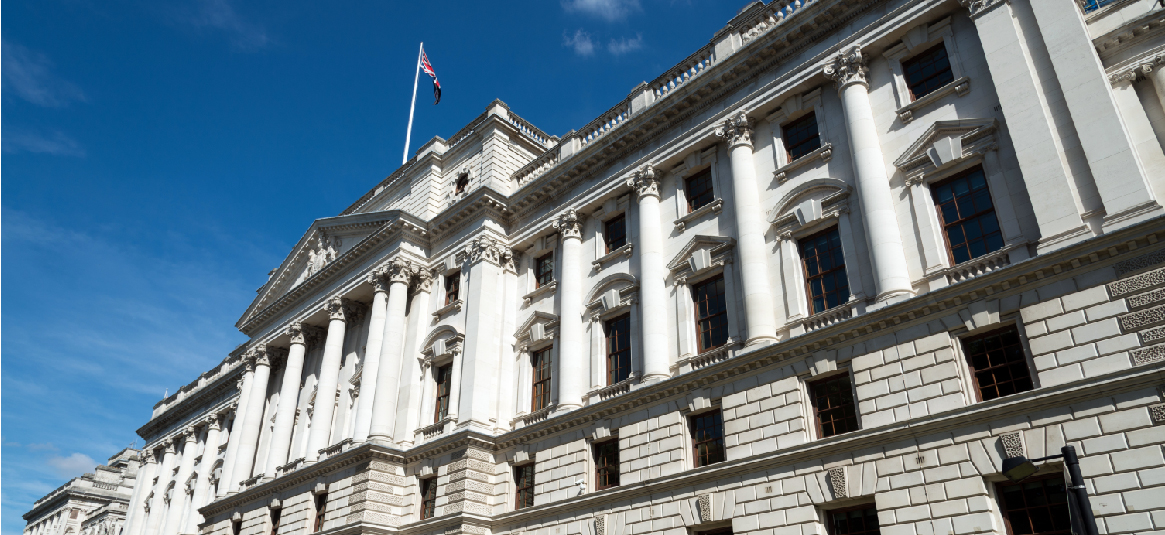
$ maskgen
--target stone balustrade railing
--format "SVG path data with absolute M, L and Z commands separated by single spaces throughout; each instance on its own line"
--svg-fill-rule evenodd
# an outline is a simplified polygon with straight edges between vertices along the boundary
M 750 42 L 775 27 L 783 23 L 806 6 L 816 0 L 775 0 L 761 8 L 758 16 L 745 22 L 741 30 L 741 37 L 744 43 Z
M 695 77 L 707 70 L 714 62 L 713 45 L 707 45 L 691 55 L 648 84 L 654 99 L 662 98 Z
M 624 101 L 613 107 L 585 126 L 580 130 L 581 136 L 581 142 L 584 147 L 596 141 L 628 120 L 632 115 L 632 107 L 631 105 L 632 97 L 627 97 Z
M 1009 252 L 1015 247 L 1006 247 L 994 252 L 949 268 L 944 273 L 951 284 L 993 271 L 1009 265 Z
M 542 131 L 524 119 L 511 112 L 509 112 L 508 121 L 520 131 L 524 135 L 537 142 L 544 147 L 552 146 L 556 139 Z
M 548 150 L 529 164 L 523 167 L 513 174 L 513 180 L 519 184 L 531 181 L 541 176 L 551 169 L 557 166 L 560 160 L 560 150 L 556 147 Z
M 803 325 L 806 332 L 817 330 L 826 327 L 853 317 L 854 311 L 854 302 L 848 302 L 813 315 L 804 320 Z

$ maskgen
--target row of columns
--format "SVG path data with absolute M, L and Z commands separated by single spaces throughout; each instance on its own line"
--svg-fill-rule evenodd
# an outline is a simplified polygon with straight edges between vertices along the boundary
M 216 413 L 208 422 L 186 429 L 156 448 L 145 451 L 142 465 L 139 470 L 127 513 L 125 535 L 150 535 L 195 533 L 202 519 L 197 510 L 209 503 L 212 497 L 211 490 L 221 437 L 222 425 L 219 420 L 228 416 Z M 186 484 L 193 475 L 196 479 L 193 488 L 187 489 Z M 166 493 L 172 482 L 174 487 L 168 501 Z

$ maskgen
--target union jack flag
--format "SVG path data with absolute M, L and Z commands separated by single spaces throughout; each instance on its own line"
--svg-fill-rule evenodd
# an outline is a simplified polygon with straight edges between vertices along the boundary
M 422 48 L 421 53 L 421 67 L 423 71 L 433 79 L 433 89 L 435 100 L 434 105 L 439 103 L 441 96 L 441 88 L 434 70 Z

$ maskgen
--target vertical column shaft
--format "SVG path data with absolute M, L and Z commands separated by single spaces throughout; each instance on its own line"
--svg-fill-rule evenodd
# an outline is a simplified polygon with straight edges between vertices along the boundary
M 180 532 L 182 520 L 185 514 L 185 491 L 184 486 L 193 471 L 194 460 L 197 455 L 197 432 L 192 429 L 185 432 L 185 439 L 178 471 L 176 476 L 174 489 L 169 507 L 169 511 L 162 533 L 166 535 L 176 535 Z
M 150 512 L 147 526 L 144 535 L 159 535 L 163 518 L 166 512 L 165 501 L 165 493 L 171 479 L 176 459 L 176 451 L 173 443 L 168 443 L 165 447 L 157 482 L 153 489 L 153 498 L 150 505 Z
M 338 380 L 342 359 L 346 329 L 346 314 L 344 308 L 344 300 L 335 297 L 327 306 L 330 319 L 325 344 L 311 424 L 305 455 L 306 462 L 313 462 L 318 459 L 320 450 L 328 446 L 335 407 L 335 398 L 338 386 Z
M 558 286 L 560 313 L 558 361 L 559 382 L 558 403 L 559 408 L 580 407 L 586 390 L 587 378 L 583 316 L 581 240 L 582 227 L 581 218 L 574 210 L 570 210 L 554 222 L 562 237 L 561 276 Z
M 254 372 L 253 381 L 249 394 L 249 399 L 242 423 L 239 435 L 239 445 L 236 455 L 235 467 L 232 480 L 226 481 L 229 491 L 237 491 L 241 481 L 251 477 L 255 460 L 262 420 L 266 404 L 267 388 L 270 375 L 270 362 L 265 346 L 256 349 L 251 357 L 254 362 Z
M 764 235 L 766 225 L 761 207 L 753 156 L 752 138 L 753 130 L 745 113 L 737 112 L 728 119 L 718 133 L 728 141 L 733 189 L 733 203 L 745 309 L 747 334 L 746 344 L 751 345 L 775 340 L 776 330 L 773 301 L 768 271 L 768 256 Z
M 223 496 L 232 491 L 230 484 L 234 479 L 234 470 L 238 452 L 241 442 L 241 433 L 243 417 L 249 403 L 253 383 L 254 367 L 250 361 L 246 360 L 243 364 L 245 368 L 241 384 L 239 388 L 240 392 L 238 404 L 235 410 L 228 437 L 228 445 L 225 454 L 220 483 L 218 490 L 219 496 Z
M 408 409 L 415 406 L 415 398 L 419 395 L 420 383 L 411 379 L 418 375 L 419 370 L 417 357 L 421 356 L 421 349 L 419 345 L 427 334 L 430 322 L 429 305 L 434 279 L 433 273 L 423 270 L 418 270 L 415 286 L 406 319 L 405 343 L 398 368 L 398 388 L 392 390 L 392 398 L 396 405 L 392 435 L 394 440 L 403 447 L 413 443 L 412 430 L 416 429 L 415 410 Z M 402 383 L 401 377 L 407 378 Z
M 879 141 L 868 94 L 867 71 L 860 49 L 855 46 L 836 57 L 831 65 L 825 68 L 825 74 L 837 82 L 843 106 L 861 207 L 873 262 L 877 294 L 876 299 L 881 300 L 912 293 L 901 236 L 886 172 L 886 163 Z
M 644 382 L 654 382 L 670 376 L 667 342 L 666 322 L 661 319 L 666 317 L 666 289 L 665 285 L 666 271 L 663 253 L 663 237 L 660 220 L 660 181 L 654 168 L 648 164 L 634 174 L 628 183 L 636 190 L 639 205 L 638 222 L 638 242 L 635 247 L 640 273 L 640 311 L 642 331 L 643 363 Z M 601 330 L 603 324 L 596 322 L 593 328 Z
M 203 517 L 197 510 L 206 505 L 210 494 L 210 484 L 221 438 L 220 436 L 221 428 L 218 418 L 214 416 L 208 425 L 201 462 L 199 466 L 198 477 L 191 500 L 190 513 L 187 517 L 182 533 L 196 533 L 199 524 L 203 523 Z
M 289 327 L 290 346 L 284 367 L 279 398 L 267 462 L 266 475 L 274 477 L 279 467 L 287 463 L 288 459 L 298 403 L 302 373 L 306 351 L 307 335 L 303 324 L 296 322 Z
M 147 449 L 144 453 L 144 464 L 137 474 L 124 526 L 124 535 L 140 535 L 144 532 L 147 521 L 145 514 L 145 499 L 158 469 L 158 463 L 153 451 Z
M 376 392 L 378 392 L 379 371 L 382 360 L 382 349 L 385 339 L 385 327 L 387 311 L 388 289 L 382 275 L 379 271 L 370 276 L 370 281 L 374 288 L 374 295 L 370 313 L 370 320 L 360 383 L 360 392 L 357 402 L 353 439 L 357 444 L 366 441 L 369 435 L 373 415 Z M 391 394 L 385 390 L 386 395 Z
M 386 302 L 386 318 L 382 326 L 384 341 L 381 348 L 380 357 L 381 362 L 375 379 L 378 395 L 371 415 L 369 435 L 375 439 L 391 442 L 394 438 L 394 425 L 396 413 L 398 388 L 405 334 L 405 319 L 408 290 L 408 284 L 415 270 L 412 265 L 404 262 L 393 262 L 389 267 L 389 284 Z

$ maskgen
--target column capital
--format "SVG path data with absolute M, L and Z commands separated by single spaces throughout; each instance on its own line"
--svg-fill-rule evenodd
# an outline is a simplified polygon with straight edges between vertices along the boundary
M 553 223 L 553 227 L 561 234 L 563 239 L 577 239 L 581 240 L 582 234 L 582 224 L 584 216 L 573 209 L 569 209 L 559 216 Z
M 165 444 L 164 453 L 168 456 L 172 455 L 176 453 L 176 436 L 175 439 L 170 439 L 166 440 Z
M 143 452 L 143 464 L 151 464 L 149 463 L 157 464 L 157 460 L 156 455 L 152 448 Z
M 212 418 L 206 423 L 208 431 L 221 431 L 222 428 L 220 420 L 219 415 L 214 415 L 216 416 Z
M 432 286 L 435 279 L 434 273 L 432 271 L 425 269 L 419 269 L 416 274 L 417 291 L 427 293 L 431 292 Z
M 288 328 L 288 333 L 291 339 L 289 343 L 309 346 L 313 345 L 321 341 L 323 330 L 317 327 L 299 322 L 292 322 Z
M 270 367 L 271 363 L 270 357 L 266 346 L 260 346 L 251 349 L 248 353 L 246 358 L 255 366 L 263 366 Z
M 368 311 L 367 305 L 358 301 L 346 299 L 342 299 L 343 303 L 345 319 L 347 323 L 359 323 Z
M 958 0 L 961 5 L 969 11 L 972 19 L 977 18 L 990 11 L 996 7 L 1004 3 L 1004 0 Z
M 482 235 L 470 241 L 465 250 L 457 254 L 457 261 L 474 265 L 480 262 L 485 261 L 501 267 L 512 263 L 512 252 L 500 241 L 488 235 Z
M 734 148 L 738 146 L 752 146 L 753 130 L 752 124 L 746 113 L 742 110 L 738 110 L 730 115 L 719 128 L 715 131 L 715 135 L 726 139 L 729 143 L 729 148 Z
M 411 262 L 400 259 L 395 259 L 390 261 L 386 268 L 387 277 L 391 283 L 400 283 L 409 284 L 411 279 L 418 270 L 416 266 Z
M 658 172 L 653 165 L 649 163 L 644 165 L 634 172 L 627 180 L 627 185 L 635 189 L 637 196 L 637 200 L 641 202 L 646 197 L 651 197 L 660 198 L 660 183 L 661 173 Z
M 383 293 L 387 294 L 389 290 L 389 284 L 385 277 L 386 271 L 382 269 L 377 269 L 369 274 L 368 281 L 373 287 L 375 293 Z
M 868 85 L 866 61 L 859 45 L 853 45 L 849 48 L 841 52 L 833 58 L 832 63 L 824 68 L 823 72 L 825 76 L 835 81 L 840 91 L 853 84 L 860 84 L 868 89 Z

